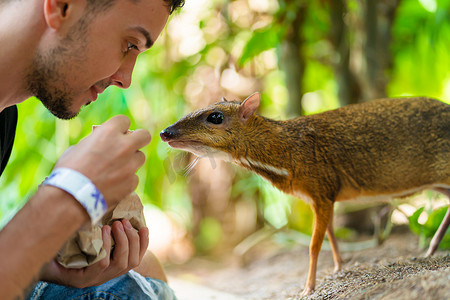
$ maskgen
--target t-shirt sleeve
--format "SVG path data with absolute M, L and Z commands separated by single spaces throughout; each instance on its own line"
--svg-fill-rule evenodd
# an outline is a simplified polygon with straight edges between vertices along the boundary
M 17 123 L 18 114 L 16 105 L 14 105 L 3 110 L 0 114 L 0 176 L 5 168 L 11 154 L 12 149 L 14 140 Z

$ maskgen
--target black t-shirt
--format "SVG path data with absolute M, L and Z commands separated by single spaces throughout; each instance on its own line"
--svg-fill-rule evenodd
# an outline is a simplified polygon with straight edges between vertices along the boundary
M 14 104 L 14 106 L 8 107 L 1 112 L 0 113 L 0 175 L 1 175 L 7 163 L 10 156 L 13 145 L 15 134 L 16 129 L 18 112 L 17 113 L 17 108 Z

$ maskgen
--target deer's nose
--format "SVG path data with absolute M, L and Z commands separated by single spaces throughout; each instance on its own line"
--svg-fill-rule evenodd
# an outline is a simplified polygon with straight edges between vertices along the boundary
M 171 139 L 175 136 L 175 133 L 171 130 L 168 128 L 165 129 L 160 132 L 160 136 L 162 140 L 163 141 L 165 142 L 170 140 Z

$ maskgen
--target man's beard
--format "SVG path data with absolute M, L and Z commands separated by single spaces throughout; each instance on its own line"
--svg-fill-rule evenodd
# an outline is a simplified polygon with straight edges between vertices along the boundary
M 45 53 L 36 52 L 36 53 L 26 76 L 26 82 L 28 91 L 42 102 L 43 104 L 52 114 L 61 119 L 71 119 L 77 116 L 80 111 L 72 111 L 71 108 L 74 100 L 73 96 L 74 92 L 69 89 L 68 79 L 71 72 L 78 72 L 68 66 L 74 66 L 82 63 L 85 57 L 81 57 L 86 49 L 86 31 L 87 33 L 86 19 L 83 19 L 73 27 L 65 38 L 61 40 L 59 45 Z M 72 79 L 73 83 L 77 80 Z
M 46 58 L 41 55 L 37 54 L 30 69 L 26 78 L 28 86 L 28 91 L 42 102 L 45 107 L 54 115 L 59 118 L 68 120 L 74 118 L 79 112 L 74 112 L 70 109 L 73 99 L 67 89 L 56 87 L 55 83 L 63 81 L 64 76 L 57 71 L 58 60 L 56 50 L 53 53 L 52 58 L 48 57 Z

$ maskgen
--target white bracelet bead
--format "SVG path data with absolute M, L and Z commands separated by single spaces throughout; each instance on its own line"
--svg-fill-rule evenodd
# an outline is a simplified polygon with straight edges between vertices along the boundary
M 107 205 L 102 194 L 91 181 L 91 180 L 82 174 L 74 170 L 67 168 L 58 168 L 53 170 L 51 174 L 44 180 L 43 185 L 51 185 L 59 188 L 69 193 L 85 208 L 91 219 L 92 224 L 96 224 L 103 217 L 107 210 Z

